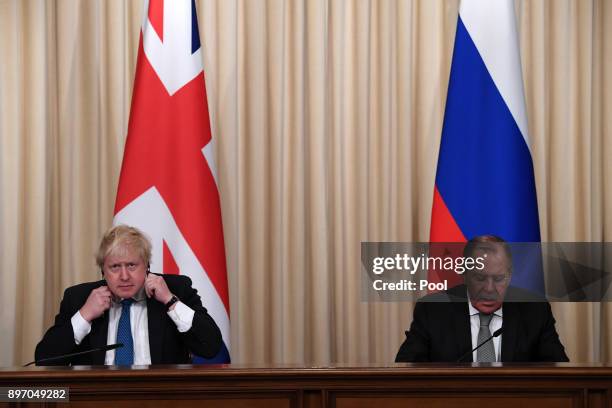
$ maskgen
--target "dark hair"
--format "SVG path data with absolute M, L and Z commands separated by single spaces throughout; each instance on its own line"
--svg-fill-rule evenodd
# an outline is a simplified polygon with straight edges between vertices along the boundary
M 470 239 L 466 244 L 464 248 L 463 255 L 465 257 L 471 257 L 478 248 L 484 251 L 497 252 L 500 247 L 504 252 L 508 261 L 509 271 L 512 272 L 512 255 L 510 247 L 504 239 L 495 235 L 483 235 L 479 236 L 476 236 Z

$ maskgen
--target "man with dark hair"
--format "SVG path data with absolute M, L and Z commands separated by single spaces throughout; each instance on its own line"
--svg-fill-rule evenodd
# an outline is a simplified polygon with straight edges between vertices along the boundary
M 103 237 L 96 258 L 103 280 L 77 285 L 66 289 L 54 324 L 46 333 L 36 348 L 35 355 L 36 360 L 102 347 L 108 344 L 122 343 L 123 347 L 113 350 L 91 353 L 69 359 L 55 360 L 42 364 L 59 365 L 133 365 L 190 363 L 192 353 L 209 358 L 215 356 L 221 347 L 221 336 L 219 328 L 203 306 L 196 290 L 191 287 L 191 281 L 188 277 L 177 275 L 160 275 L 148 272 L 151 256 L 151 243 L 140 231 L 132 227 L 121 225 L 110 229 Z
M 555 329 L 555 323 L 549 303 L 523 290 L 509 286 L 512 273 L 512 258 L 509 246 L 499 237 L 488 235 L 474 238 L 467 243 L 463 253 L 465 257 L 479 258 L 483 259 L 483 268 L 464 272 L 464 283 L 446 291 L 426 296 L 418 301 L 414 309 L 412 324 L 396 357 L 396 362 L 420 362 L 433 361 L 442 362 L 471 361 L 479 362 L 512 361 L 523 361 L 558 362 L 569 361 Z M 503 332 L 472 353 L 468 352 L 489 338 L 503 326 Z

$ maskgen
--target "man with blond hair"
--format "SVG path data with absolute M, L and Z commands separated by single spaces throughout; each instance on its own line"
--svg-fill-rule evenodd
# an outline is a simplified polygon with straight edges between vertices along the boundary
M 54 324 L 46 333 L 36 348 L 35 356 L 37 360 L 93 349 L 120 342 L 124 346 L 115 350 L 101 351 L 44 363 L 52 365 L 140 365 L 190 363 L 192 354 L 210 358 L 220 350 L 222 340 L 219 328 L 203 306 L 196 290 L 191 287 L 191 281 L 188 277 L 179 275 L 158 275 L 149 271 L 151 256 L 151 244 L 148 238 L 136 228 L 120 225 L 112 228 L 105 233 L 100 244 L 96 258 L 103 280 L 80 284 L 66 289 Z

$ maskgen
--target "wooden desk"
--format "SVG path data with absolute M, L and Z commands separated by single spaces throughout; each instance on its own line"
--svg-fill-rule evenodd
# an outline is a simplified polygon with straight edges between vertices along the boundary
M 480 365 L 399 364 L 384 366 L 379 365 L 318 367 L 270 366 L 174 366 L 138 367 L 131 369 L 118 369 L 113 367 L 35 368 L 0 368 L 0 386 L 54 386 L 69 387 L 71 405 L 90 408 L 103 407 L 165 406 L 170 407 L 359 407 L 465 407 L 558 408 L 601 407 L 612 408 L 612 365 L 540 364 L 528 364 Z

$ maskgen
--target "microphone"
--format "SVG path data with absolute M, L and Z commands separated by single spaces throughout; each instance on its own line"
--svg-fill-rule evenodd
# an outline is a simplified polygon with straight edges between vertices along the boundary
M 52 357 L 45 358 L 33 361 L 26 364 L 22 367 L 26 367 L 34 364 L 38 365 L 39 363 L 48 362 L 70 358 L 91 353 L 111 350 L 119 348 L 124 346 L 123 343 L 117 343 L 115 344 L 107 345 L 102 347 L 96 348 L 74 353 L 66 354 L 61 355 Z
M 503 331 L 503 327 L 502 327 L 497 330 L 488 338 L 482 342 L 473 349 L 467 352 L 459 358 L 456 362 L 462 362 L 465 358 L 466 357 L 493 339 L 501 335 Z

